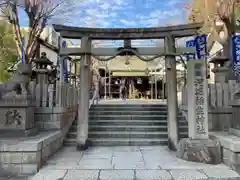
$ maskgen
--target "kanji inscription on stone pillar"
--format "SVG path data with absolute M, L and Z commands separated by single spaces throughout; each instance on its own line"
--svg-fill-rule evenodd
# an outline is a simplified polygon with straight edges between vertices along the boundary
M 207 82 L 205 70 L 206 70 L 204 60 L 192 60 L 188 62 L 188 76 L 187 80 L 188 92 L 188 113 L 189 133 L 189 137 L 195 139 L 203 139 L 208 138 L 208 115 L 207 86 Z

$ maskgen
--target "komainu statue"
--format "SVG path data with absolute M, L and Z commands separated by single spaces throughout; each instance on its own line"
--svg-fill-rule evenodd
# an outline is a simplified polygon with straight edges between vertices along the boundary
M 10 93 L 16 95 L 25 95 L 29 94 L 29 90 L 28 87 L 32 73 L 32 68 L 30 64 L 21 64 L 16 71 L 10 80 L 4 84 L 0 84 L 0 99 L 1 99 L 5 96 Z

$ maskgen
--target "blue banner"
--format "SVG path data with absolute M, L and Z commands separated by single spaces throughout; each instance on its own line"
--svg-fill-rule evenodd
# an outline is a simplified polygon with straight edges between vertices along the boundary
M 200 35 L 202 36 L 198 36 L 195 38 L 196 54 L 196 58 L 199 59 L 206 59 L 207 57 L 207 35 Z
M 61 38 L 62 37 L 58 36 L 58 47 L 59 51 L 61 47 Z
M 66 82 L 68 82 L 68 58 L 64 58 L 63 66 L 64 80 Z M 66 48 L 67 46 L 66 42 L 64 39 L 62 43 L 62 48 Z
M 238 77 L 240 70 L 240 36 L 238 35 L 234 36 L 233 35 L 232 42 L 232 51 L 233 63 L 232 63 L 233 65 L 233 69 L 235 77 L 235 78 L 238 82 Z
M 59 60 L 60 62 L 60 58 L 58 55 L 57 64 L 57 79 L 61 80 L 59 79 L 61 79 L 60 76 L 61 76 L 60 71 L 60 64 Z M 62 37 L 58 36 L 57 47 L 60 52 L 61 44 L 61 38 Z
M 186 41 L 186 47 L 195 47 L 195 40 L 188 40 L 190 41 Z M 195 59 L 195 54 L 193 55 L 186 55 L 187 60 L 194 59 Z
M 24 37 L 20 40 L 22 41 L 21 44 L 22 42 L 22 47 L 21 52 L 22 50 L 22 56 L 21 61 L 23 65 L 25 61 L 25 41 Z

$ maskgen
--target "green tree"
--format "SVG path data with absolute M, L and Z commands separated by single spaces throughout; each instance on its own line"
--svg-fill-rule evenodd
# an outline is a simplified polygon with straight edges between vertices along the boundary
M 14 33 L 12 28 L 10 24 L 7 22 L 3 20 L 1 20 L 0 23 L 0 82 L 4 82 L 8 80 L 11 76 L 11 72 L 7 72 L 9 71 L 7 70 L 13 66 L 17 63 L 17 54 L 15 42 L 14 38 Z

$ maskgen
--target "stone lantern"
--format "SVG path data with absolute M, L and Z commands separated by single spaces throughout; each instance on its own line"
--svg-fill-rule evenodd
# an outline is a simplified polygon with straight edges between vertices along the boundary
M 44 52 L 42 52 L 41 55 L 42 56 L 35 61 L 36 65 L 37 81 L 38 84 L 47 84 L 48 82 L 48 75 L 49 71 L 47 67 L 49 67 L 47 66 L 54 64 L 46 57 L 46 53 Z
M 209 62 L 214 64 L 214 69 L 213 67 L 212 71 L 215 75 L 215 83 L 224 83 L 228 80 L 227 79 L 228 68 L 224 66 L 225 64 L 229 59 L 226 57 L 222 56 L 219 56 L 215 57 Z

